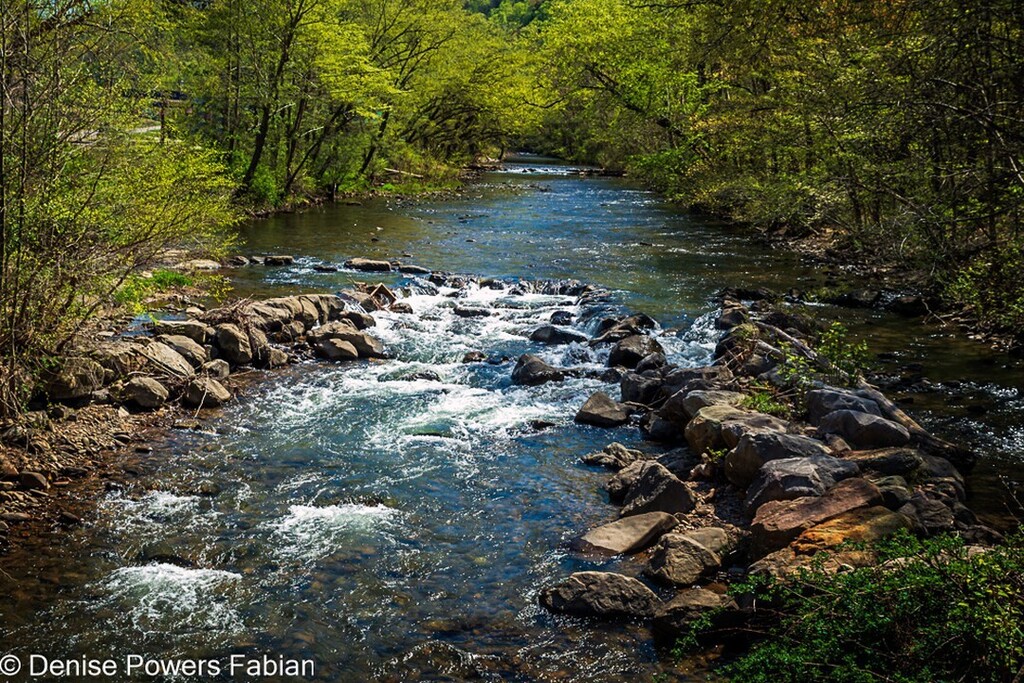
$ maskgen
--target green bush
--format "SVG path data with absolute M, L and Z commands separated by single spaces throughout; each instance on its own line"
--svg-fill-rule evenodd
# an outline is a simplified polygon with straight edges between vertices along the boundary
M 751 650 L 725 667 L 724 673 L 735 683 L 776 683 L 822 681 L 849 683 L 891 681 L 900 683 L 970 681 L 979 683 L 1018 680 L 1024 665 L 1024 537 L 1018 532 L 1000 546 L 980 551 L 967 547 L 961 538 L 948 536 L 922 541 L 904 533 L 878 545 L 879 564 L 832 575 L 818 568 L 805 571 L 797 581 L 787 584 L 769 582 L 753 590 L 784 615 Z M 752 586 L 743 586 L 733 590 L 750 591 Z

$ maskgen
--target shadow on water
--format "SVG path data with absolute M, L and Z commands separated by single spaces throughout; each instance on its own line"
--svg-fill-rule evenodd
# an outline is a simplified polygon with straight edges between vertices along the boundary
M 584 328 L 608 309 L 585 310 L 563 296 L 510 297 L 506 290 L 472 289 L 466 303 L 493 307 L 498 314 L 485 319 L 458 318 L 446 293 L 422 292 L 410 299 L 415 314 L 382 313 L 377 331 L 395 356 L 390 361 L 339 366 L 308 364 L 281 371 L 210 421 L 203 433 L 177 432 L 140 460 L 136 485 L 103 496 L 88 525 L 68 534 L 61 548 L 28 547 L 5 562 L 7 599 L 0 608 L 2 640 L 20 654 L 224 658 L 237 653 L 315 659 L 318 680 L 524 680 L 611 681 L 702 673 L 698 662 L 676 662 L 654 649 L 641 626 L 586 623 L 549 615 L 535 605 L 539 588 L 576 570 L 608 568 L 638 576 L 644 558 L 598 560 L 571 554 L 567 543 L 584 529 L 616 516 L 602 489 L 607 474 L 579 465 L 579 456 L 615 440 L 636 443 L 635 430 L 601 431 L 572 424 L 574 410 L 593 390 L 616 388 L 586 377 L 530 389 L 510 385 L 511 362 L 465 365 L 459 359 L 470 349 L 510 359 L 529 349 L 556 363 L 601 368 L 606 358 L 578 345 L 539 347 L 524 337 L 556 310 L 570 311 Z M 385 198 L 335 205 L 255 222 L 243 228 L 244 253 L 294 254 L 295 266 L 275 268 L 256 266 L 230 272 L 238 295 L 259 295 L 334 290 L 368 275 L 314 269 L 355 256 L 400 259 L 434 268 L 494 277 L 575 278 L 615 290 L 608 307 L 645 311 L 687 334 L 666 337 L 670 358 L 685 365 L 707 360 L 714 333 L 705 327 L 712 294 L 725 285 L 811 288 L 822 276 L 789 254 L 765 251 L 740 230 L 683 214 L 621 179 L 581 177 L 567 168 L 532 159 L 485 178 L 456 198 L 411 202 Z M 1020 366 L 947 332 L 877 314 L 819 308 L 821 317 L 843 319 L 885 357 L 884 369 L 916 373 L 933 383 L 900 396 L 931 425 L 977 444 L 986 456 L 972 484 L 989 517 L 1006 516 L 1002 479 L 1020 482 L 1023 446 Z M 555 424 L 537 432 L 536 420 Z

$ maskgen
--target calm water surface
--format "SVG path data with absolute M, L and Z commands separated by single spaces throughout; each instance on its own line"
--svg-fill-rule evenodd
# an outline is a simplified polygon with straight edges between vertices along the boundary
M 72 532 L 58 549 L 29 547 L 6 560 L 0 626 L 5 650 L 61 656 L 225 658 L 233 654 L 310 658 L 317 662 L 316 679 L 325 681 L 496 680 L 616 681 L 688 676 L 695 663 L 676 664 L 653 647 L 642 627 L 588 623 L 549 615 L 535 606 L 538 589 L 574 571 L 605 568 L 639 575 L 640 562 L 580 557 L 566 548 L 573 536 L 617 515 L 600 488 L 608 475 L 579 464 L 578 457 L 611 441 L 638 442 L 635 430 L 597 430 L 572 424 L 573 412 L 594 389 L 616 390 L 590 378 L 533 388 L 510 385 L 511 362 L 463 366 L 462 354 L 479 349 L 498 359 L 535 351 L 555 363 L 599 369 L 606 358 L 576 345 L 539 348 L 525 337 L 556 310 L 572 311 L 578 328 L 591 332 L 604 314 L 628 309 L 648 312 L 662 323 L 670 358 L 681 365 L 705 362 L 713 346 L 710 297 L 724 285 L 813 288 L 827 277 L 784 253 L 765 251 L 740 230 L 683 214 L 622 179 L 582 178 L 564 167 L 529 158 L 492 174 L 457 198 L 414 202 L 379 199 L 252 222 L 242 230 L 242 253 L 295 255 L 295 267 L 231 270 L 236 293 L 249 296 L 333 290 L 373 276 L 351 272 L 321 273 L 313 268 L 358 256 L 399 259 L 438 269 L 499 278 L 576 278 L 612 290 L 609 299 L 583 305 L 565 296 L 512 296 L 506 288 L 472 288 L 462 302 L 496 309 L 489 319 L 463 319 L 452 314 L 453 298 L 414 281 L 386 275 L 381 281 L 410 289 L 414 315 L 380 313 L 378 332 L 394 358 L 383 363 L 305 364 L 276 373 L 207 423 L 204 433 L 177 432 L 132 466 L 127 489 L 106 493 L 86 526 Z M 813 312 L 843 319 L 878 352 L 888 353 L 880 367 L 905 372 L 908 365 L 937 389 L 906 394 L 913 412 L 948 435 L 974 442 L 986 457 L 973 478 L 976 505 L 995 522 L 1006 520 L 1006 487 L 1020 483 L 1024 453 L 1022 374 L 1016 363 L 945 331 L 885 316 L 822 307 Z M 556 425 L 538 432 L 532 427 L 538 419 Z M 436 373 L 438 380 L 411 377 L 424 371 Z

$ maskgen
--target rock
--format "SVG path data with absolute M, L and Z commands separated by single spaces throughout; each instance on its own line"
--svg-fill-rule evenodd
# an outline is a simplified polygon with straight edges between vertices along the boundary
M 574 318 L 573 313 L 566 311 L 554 311 L 551 315 L 549 319 L 552 325 L 566 326 L 571 324 Z
M 383 344 L 369 333 L 355 330 L 349 323 L 342 321 L 328 323 L 310 332 L 309 336 L 311 340 L 318 344 L 318 348 L 322 348 L 323 341 L 333 340 L 346 342 L 355 348 L 360 358 L 382 358 L 386 355 Z
M 295 260 L 293 256 L 289 255 L 272 255 L 264 257 L 263 266 L 286 266 L 293 265 Z
M 734 448 L 727 453 L 724 463 L 724 472 L 729 481 L 740 488 L 746 488 L 754 480 L 765 463 L 774 460 L 785 458 L 824 456 L 831 455 L 829 449 L 819 441 L 807 437 L 779 432 L 749 432 L 742 437 Z
M 18 483 L 21 488 L 25 490 L 45 490 L 51 487 L 46 477 L 42 473 L 27 471 L 23 471 L 18 476 Z
M 824 299 L 825 302 L 835 305 L 853 308 L 872 308 L 879 301 L 881 294 L 879 291 L 867 289 L 859 289 L 850 291 Z
M 751 556 L 758 558 L 788 545 L 806 530 L 832 518 L 859 508 L 880 505 L 883 499 L 881 492 L 876 485 L 863 478 L 849 478 L 838 483 L 820 497 L 803 497 L 788 501 L 770 501 L 758 508 L 751 527 Z
M 652 616 L 660 601 L 654 593 L 637 579 L 609 572 L 586 571 L 572 574 L 565 582 L 543 589 L 539 597 L 540 605 L 552 612 L 580 616 L 611 618 L 647 618 Z
M 733 377 L 732 373 L 726 366 L 711 366 L 699 368 L 677 368 L 665 373 L 666 395 L 673 395 L 680 391 L 689 392 L 699 390 L 707 390 L 719 388 L 729 382 Z
M 931 499 L 920 493 L 915 493 L 901 511 L 913 514 L 907 515 L 916 519 L 927 535 L 933 535 L 949 531 L 955 526 L 955 518 L 952 509 L 940 501 Z
M 920 317 L 929 314 L 929 308 L 924 298 L 920 296 L 909 295 L 896 298 L 890 302 L 887 309 L 895 313 L 907 317 Z
M 637 552 L 647 547 L 666 532 L 677 526 L 678 522 L 673 515 L 662 512 L 653 512 L 622 518 L 616 521 L 596 528 L 590 531 L 581 538 L 581 545 L 585 548 L 613 554 L 625 554 Z
M 176 351 L 168 345 L 158 341 L 154 341 L 141 347 L 139 352 L 145 362 L 144 369 L 154 374 L 174 378 L 188 378 L 195 374 L 192 364 Z
M 221 406 L 232 398 L 231 393 L 218 381 L 209 377 L 199 377 L 194 379 L 186 386 L 183 396 L 184 402 L 188 405 L 199 408 L 215 408 Z
M 341 321 L 349 321 L 358 330 L 364 330 L 370 327 L 376 326 L 376 321 L 373 316 L 367 313 L 355 311 L 341 311 L 331 316 L 332 320 Z
M 282 367 L 288 364 L 290 360 L 288 353 L 280 349 L 269 347 L 268 346 L 265 367 L 270 368 L 275 368 Z
M 408 314 L 413 314 L 414 312 L 413 307 L 407 302 L 396 302 L 389 307 L 390 310 L 395 313 Z
M 656 352 L 650 354 L 642 359 L 636 366 L 636 372 L 641 374 L 651 370 L 660 372 L 668 366 L 668 360 L 664 353 L 660 352 Z
M 182 335 L 159 335 L 158 340 L 171 348 L 184 358 L 195 368 L 201 368 L 209 359 L 205 348 L 189 337 Z
M 512 383 L 519 385 L 535 386 L 555 381 L 562 381 L 566 378 L 564 372 L 549 365 L 538 357 L 531 354 L 524 354 L 518 360 L 512 372 Z
M 226 262 L 229 266 L 236 267 L 244 267 L 250 265 L 250 259 L 244 256 L 240 255 L 235 255 L 228 258 Z
M 194 259 L 180 263 L 177 267 L 180 270 L 186 271 L 207 270 L 217 270 L 221 268 L 221 264 L 216 261 L 208 259 Z
M 873 471 L 885 475 L 907 475 L 917 471 L 925 464 L 923 454 L 913 448 L 889 448 L 861 451 L 849 451 L 843 454 L 844 459 L 857 463 L 862 471 Z
M 629 420 L 629 414 L 623 406 L 612 399 L 605 392 L 595 392 L 580 409 L 574 418 L 575 422 L 604 428 L 612 428 L 626 424 Z
M 722 311 L 721 315 L 716 319 L 715 324 L 716 329 L 723 330 L 728 330 L 743 324 L 749 322 L 749 318 L 745 307 L 733 307 Z
M 651 626 L 658 637 L 673 643 L 679 638 L 689 633 L 693 623 L 708 615 L 714 615 L 724 609 L 731 611 L 739 609 L 736 604 L 729 596 L 719 594 L 707 589 L 698 587 L 680 591 L 674 598 L 658 607 Z
M 535 342 L 552 345 L 558 345 L 574 343 L 585 343 L 589 340 L 586 335 L 569 329 L 560 328 L 553 325 L 543 325 L 532 332 L 530 336 L 530 340 Z
M 748 489 L 748 494 L 745 502 L 748 512 L 752 513 L 769 501 L 778 500 L 790 500 L 807 496 L 819 496 L 840 481 L 857 475 L 858 469 L 856 464 L 828 456 L 815 456 L 806 458 L 788 458 L 769 461 L 761 469 L 757 477 Z
M 825 556 L 816 555 L 816 548 L 810 547 L 807 553 L 798 553 L 792 545 L 770 554 L 750 565 L 747 575 L 754 576 L 769 576 L 781 581 L 800 578 L 802 570 L 820 570 L 829 574 L 833 574 L 855 568 L 863 568 L 877 565 L 878 560 L 877 554 L 871 551 L 859 550 L 831 550 Z
M 227 378 L 230 374 L 230 367 L 228 363 L 221 359 L 215 359 L 203 364 L 202 371 L 215 379 L 222 379 Z
M 745 398 L 745 394 L 739 392 L 719 390 L 698 390 L 687 392 L 680 392 L 669 399 L 671 400 L 681 395 L 683 411 L 688 419 L 692 419 L 703 408 L 716 405 L 721 405 L 737 407 Z
M 622 503 L 629 490 L 637 481 L 644 470 L 644 464 L 648 461 L 642 460 L 631 463 L 609 479 L 605 486 L 608 493 L 610 501 L 614 503 Z
M 399 272 L 406 274 L 423 275 L 430 275 L 432 271 L 428 268 L 416 265 L 408 264 L 403 264 L 398 267 Z
M 199 321 L 193 320 L 159 320 L 154 323 L 154 333 L 159 336 L 184 336 L 201 345 L 213 338 L 214 334 L 214 330 L 208 325 Z
M 59 524 L 66 526 L 76 526 L 82 524 L 82 519 L 76 515 L 66 511 L 60 511 L 57 520 Z
M 156 409 L 163 405 L 169 397 L 169 392 L 159 381 L 149 377 L 133 377 L 124 388 L 126 397 L 140 407 L 146 409 Z
M 661 464 L 653 461 L 646 461 L 641 464 L 636 480 L 625 495 L 621 512 L 622 517 L 650 512 L 660 511 L 672 514 L 691 512 L 697 504 L 694 495 L 684 483 Z
M 834 389 L 817 389 L 808 392 L 806 398 L 808 406 L 808 417 L 810 423 L 817 426 L 825 416 L 838 410 L 850 410 L 869 414 L 881 417 L 881 412 L 876 402 L 870 399 L 860 397 L 848 392 Z
M 237 326 L 230 323 L 226 323 L 216 326 L 216 340 L 224 359 L 233 365 L 245 365 L 253 361 L 253 354 L 248 335 Z
M 676 586 L 689 586 L 702 577 L 717 570 L 722 565 L 722 559 L 718 553 L 707 547 L 687 532 L 673 532 L 663 536 L 652 551 L 650 562 L 645 571 L 646 575 L 661 583 Z
M 463 357 L 461 363 L 481 363 L 487 361 L 487 355 L 479 351 L 468 351 Z
M 646 377 L 633 372 L 627 372 L 621 379 L 620 384 L 622 401 L 647 405 L 654 403 L 659 396 L 663 381 L 659 378 Z
M 348 260 L 344 262 L 345 267 L 352 270 L 367 272 L 388 272 L 392 270 L 392 266 L 390 262 L 382 260 L 375 260 L 357 257 Z
M 873 480 L 873 482 L 879 490 L 882 497 L 882 504 L 888 508 L 894 510 L 898 510 L 910 501 L 912 495 L 909 487 L 904 477 L 892 475 L 878 478 Z
M 621 444 L 613 442 L 605 447 L 602 451 L 585 455 L 581 459 L 585 464 L 605 467 L 614 471 L 618 471 L 639 460 L 645 459 L 642 451 L 627 448 Z
M 713 449 L 734 448 L 746 433 L 785 432 L 789 425 L 786 421 L 768 415 L 739 409 L 729 405 L 720 404 L 702 408 L 692 420 L 687 423 L 684 433 L 687 442 L 694 453 L 701 454 Z
M 44 373 L 43 378 L 46 393 L 49 398 L 57 401 L 82 399 L 103 387 L 105 376 L 104 368 L 96 361 L 89 358 L 79 357 L 73 357 L 65 359 L 58 371 Z
M 608 362 L 608 366 L 623 366 L 629 368 L 635 368 L 644 358 L 653 353 L 664 353 L 663 347 L 651 337 L 644 335 L 634 335 L 625 338 L 615 344 L 610 352 Z
M 851 410 L 837 410 L 823 417 L 819 425 L 822 434 L 832 433 L 840 436 L 855 449 L 874 449 L 907 445 L 910 439 L 909 431 L 899 424 L 878 416 Z
M 465 306 L 460 304 L 453 307 L 453 312 L 456 316 L 464 318 L 487 317 L 491 316 L 493 312 L 491 309 L 482 307 Z
M 327 359 L 333 361 L 345 361 L 354 360 L 359 358 L 359 354 L 355 346 L 348 342 L 341 339 L 333 338 L 326 338 L 318 341 L 316 347 L 319 353 Z
M 867 544 L 880 540 L 901 530 L 911 530 L 911 521 L 904 515 L 881 506 L 856 509 L 837 516 L 802 533 L 791 545 L 797 553 L 809 554 L 818 550 L 835 548 L 845 543 L 863 543 Z

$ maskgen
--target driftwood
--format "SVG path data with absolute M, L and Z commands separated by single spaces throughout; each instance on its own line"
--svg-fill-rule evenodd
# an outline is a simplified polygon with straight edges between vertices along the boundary
M 910 434 L 912 442 L 927 453 L 947 459 L 960 469 L 969 470 L 975 465 L 977 457 L 972 451 L 937 437 L 926 430 L 875 387 L 869 384 L 862 378 L 857 381 L 856 388 L 862 395 L 876 402 L 885 417 L 905 427 Z M 789 344 L 793 349 L 829 374 L 841 372 L 830 361 L 813 350 L 808 345 L 777 327 L 761 322 L 755 322 L 758 328 L 780 340 Z

